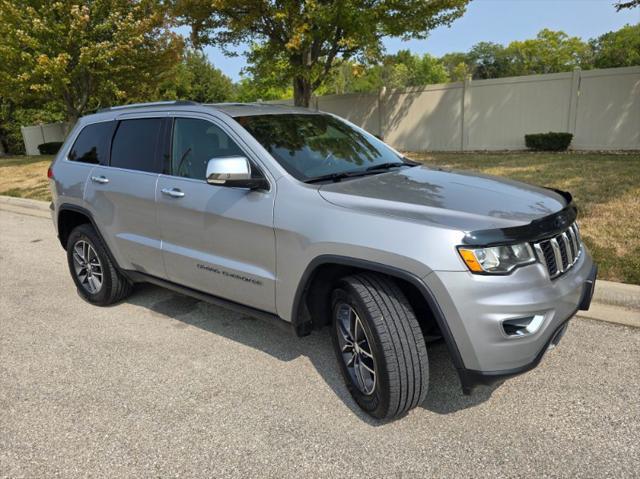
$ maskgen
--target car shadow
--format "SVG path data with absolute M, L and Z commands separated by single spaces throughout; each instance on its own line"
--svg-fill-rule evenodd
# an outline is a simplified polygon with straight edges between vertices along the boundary
M 229 310 L 149 284 L 139 284 L 132 295 L 125 302 L 146 308 L 154 314 L 176 320 L 175 328 L 196 327 L 260 351 L 286 363 L 301 357 L 307 357 L 322 379 L 353 413 L 364 422 L 373 426 L 382 426 L 385 422 L 374 419 L 363 412 L 352 398 L 345 385 L 335 358 L 328 327 L 298 339 L 289 324 L 283 321 L 258 319 Z M 427 399 L 420 407 L 439 414 L 448 414 L 480 404 L 488 399 L 497 386 L 479 388 L 470 396 L 463 395 L 457 374 L 444 343 L 440 342 L 428 346 L 430 366 L 430 384 Z

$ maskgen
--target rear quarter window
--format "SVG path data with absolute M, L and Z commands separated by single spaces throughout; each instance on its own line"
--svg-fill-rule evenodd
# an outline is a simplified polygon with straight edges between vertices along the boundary
M 82 130 L 75 141 L 68 155 L 68 160 L 86 163 L 107 165 L 109 156 L 109 145 L 115 125 L 114 121 L 104 122 L 86 125 Z

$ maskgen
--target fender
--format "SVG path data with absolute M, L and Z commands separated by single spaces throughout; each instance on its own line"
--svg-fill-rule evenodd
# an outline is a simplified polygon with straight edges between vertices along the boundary
M 454 338 L 442 311 L 434 295 L 425 283 L 417 276 L 411 273 L 395 267 L 371 261 L 335 255 L 320 255 L 312 260 L 308 265 L 301 278 L 294 298 L 291 317 L 295 331 L 300 335 L 309 331 L 309 325 L 301 322 L 300 306 L 305 293 L 309 286 L 317 268 L 324 264 L 335 264 L 373 271 L 404 280 L 416 287 L 430 308 L 439 327 L 459 376 L 462 380 L 463 376 L 461 372 L 465 370 L 463 361 Z
M 56 224 L 58 224 L 60 212 L 65 211 L 71 211 L 79 213 L 87 217 L 103 244 L 111 262 L 118 271 L 124 276 L 131 281 L 134 282 L 128 272 L 122 269 L 115 259 L 108 246 L 108 244 L 105 239 L 93 217 L 92 213 L 86 208 L 76 205 L 67 203 L 63 203 L 58 207 L 56 217 Z M 66 245 L 62 243 L 62 239 L 60 237 L 60 229 L 58 225 L 58 236 L 63 248 L 66 249 Z

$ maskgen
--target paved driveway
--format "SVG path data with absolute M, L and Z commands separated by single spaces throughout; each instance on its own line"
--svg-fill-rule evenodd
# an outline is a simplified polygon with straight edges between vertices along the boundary
M 77 295 L 67 272 L 65 258 L 48 219 L 0 211 L 0 477 L 88 476 L 119 477 L 221 476 L 268 477 L 392 477 L 541 476 L 628 477 L 640 474 L 640 330 L 576 318 L 559 347 L 548 355 L 538 369 L 496 387 L 479 389 L 471 398 L 461 394 L 453 368 L 442 345 L 430 347 L 431 387 L 427 402 L 399 421 L 382 425 L 361 414 L 343 387 L 326 331 L 299 340 L 287 330 L 150 286 L 141 286 L 128 301 L 110 308 L 97 308 L 84 303 Z

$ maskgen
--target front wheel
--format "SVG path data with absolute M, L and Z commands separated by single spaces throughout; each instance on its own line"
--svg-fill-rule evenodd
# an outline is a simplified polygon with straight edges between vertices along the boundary
M 358 405 L 371 416 L 381 419 L 391 419 L 402 415 L 424 401 L 428 386 L 428 359 L 423 335 L 414 313 L 405 296 L 395 283 L 385 276 L 372 273 L 360 273 L 341 280 L 333 292 L 332 299 L 334 348 L 348 388 Z

